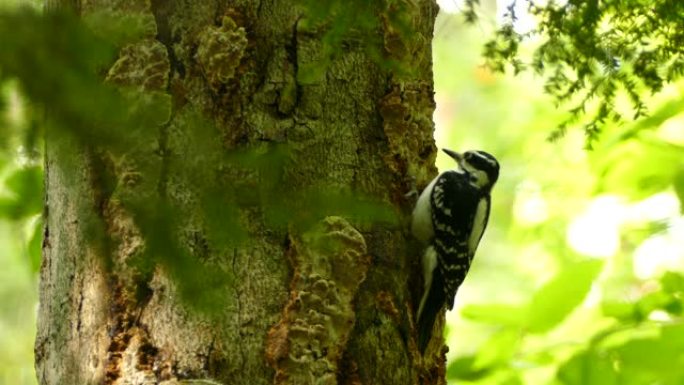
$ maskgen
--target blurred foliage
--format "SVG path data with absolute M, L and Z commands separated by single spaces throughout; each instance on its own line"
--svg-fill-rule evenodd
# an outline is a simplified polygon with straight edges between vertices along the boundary
M 0 114 L 0 266 L 0 362 L 0 384 L 32 385 L 37 383 L 33 365 L 33 341 L 35 334 L 37 295 L 37 273 L 39 268 L 43 226 L 39 216 L 43 209 L 43 194 L 42 171 L 38 149 L 40 145 L 40 114 L 18 91 L 16 82 L 3 77 L 0 69 Z M 0 4 L 0 13 L 19 5 L 38 6 L 38 1 L 18 1 L 2 0 Z M 0 56 L 4 59 L 13 55 L 2 44 L 3 52 Z
M 0 227 L 2 231 L 3 261 L 12 267 L 2 271 L 14 274 L 11 280 L 0 277 L 0 302 L 7 305 L 0 310 L 0 383 L 34 383 L 31 342 L 35 317 L 36 283 L 42 242 L 44 201 L 42 155 L 44 137 L 61 162 L 65 179 L 81 178 L 73 154 L 82 152 L 98 173 L 92 182 L 100 188 L 93 205 L 103 208 L 111 202 L 128 213 L 145 240 L 144 249 L 126 260 L 135 272 L 134 279 L 141 282 L 139 298 L 144 298 L 146 285 L 156 267 L 162 267 L 177 281 L 179 293 L 190 307 L 218 316 L 233 299 L 225 294 L 234 281 L 230 271 L 212 256 L 232 255 L 234 248 L 250 242 L 248 222 L 253 215 L 260 216 L 269 227 L 268 233 L 280 242 L 288 231 L 304 231 L 327 215 L 341 215 L 361 227 L 379 223 L 397 223 L 396 214 L 389 204 L 357 191 L 332 190 L 325 186 L 311 186 L 304 190 L 293 189 L 283 182 L 294 158 L 285 145 L 259 143 L 231 152 L 221 147 L 220 132 L 209 120 L 189 108 L 174 112 L 174 129 L 183 131 L 185 141 L 173 145 L 182 146 L 183 153 L 202 154 L 189 159 L 181 159 L 170 151 L 165 139 L 173 112 L 169 94 L 103 84 L 104 75 L 115 60 L 120 47 L 149 34 L 149 19 L 105 12 L 90 15 L 82 21 L 67 13 L 42 14 L 38 9 L 17 3 L 0 6 L 0 82 Z M 81 220 L 89 240 L 108 259 L 117 241 L 107 236 L 105 219 L 85 208 Z M 192 186 L 193 202 L 177 201 L 164 181 L 170 173 L 180 183 Z M 148 161 L 154 155 L 165 157 L 167 168 L 160 167 L 158 161 Z M 24 299 L 23 293 L 31 293 L 27 301 L 3 300 L 13 297 Z M 21 323 L 10 313 L 23 317 Z
M 644 95 L 661 91 L 665 85 L 679 79 L 684 73 L 684 34 L 681 27 L 684 14 L 684 2 L 676 0 L 600 0 L 534 1 L 514 0 L 508 5 L 501 24 L 490 41 L 485 44 L 484 55 L 490 68 L 502 72 L 509 66 L 517 73 L 528 70 L 545 76 L 545 91 L 554 97 L 557 103 L 569 105 L 570 116 L 559 124 L 552 137 L 556 138 L 564 133 L 569 125 L 581 124 L 587 136 L 587 145 L 592 145 L 603 128 L 614 127 L 616 122 L 627 122 L 644 116 L 648 112 Z M 538 22 L 532 29 L 519 30 L 519 12 L 529 12 Z M 472 22 L 477 21 L 477 0 L 466 1 L 466 16 Z M 620 105 L 620 94 L 629 99 L 629 106 Z M 531 52 L 524 47 L 528 41 L 536 42 Z
M 604 121 L 602 139 L 593 141 L 593 152 L 580 150 L 587 138 L 579 131 L 568 131 L 563 138 L 549 143 L 548 130 L 568 118 L 568 113 L 554 108 L 553 99 L 559 95 L 543 95 L 546 80 L 523 71 L 514 78 L 501 76 L 491 69 L 491 57 L 486 57 L 484 66 L 480 48 L 496 27 L 494 7 L 487 8 L 475 16 L 466 4 L 461 14 L 443 14 L 438 18 L 434 45 L 437 110 L 435 114 L 437 146 L 463 149 L 480 148 L 497 155 L 502 166 L 500 179 L 494 190 L 492 217 L 469 277 L 459 291 L 454 312 L 448 313 L 449 382 L 460 384 L 552 384 L 556 385 L 619 384 L 683 384 L 682 360 L 684 353 L 684 218 L 680 215 L 684 202 L 684 124 L 684 83 L 663 84 L 660 94 L 653 96 L 644 88 L 634 88 L 648 114 L 635 121 Z M 584 10 L 590 2 L 568 2 L 569 23 L 577 23 L 574 5 Z M 586 59 L 581 51 L 566 51 L 576 62 Z M 463 22 L 463 16 L 479 19 L 477 29 Z M 440 168 L 453 167 L 449 160 L 441 156 L 437 158 Z M 556 2 L 549 2 L 549 7 L 562 7 Z M 568 38 L 557 31 L 559 40 Z M 544 46 L 543 39 L 534 42 Z
M 388 205 L 356 192 L 329 191 L 319 185 L 303 191 L 285 188 L 283 173 L 290 159 L 286 149 L 259 144 L 227 154 L 222 160 L 198 156 L 192 160 L 174 158 L 161 143 L 155 151 L 164 155 L 178 177 L 191 183 L 196 194 L 208 239 L 193 239 L 198 234 L 178 234 L 180 229 L 192 228 L 186 213 L 167 195 L 163 172 L 156 162 L 149 161 L 150 153 L 139 154 L 147 143 L 157 143 L 171 116 L 171 96 L 161 92 L 146 92 L 136 89 L 121 89 L 102 82 L 102 75 L 115 59 L 118 46 L 148 34 L 145 21 L 130 17 L 108 23 L 117 16 L 105 13 L 91 15 L 82 23 L 69 13 L 53 13 L 42 15 L 29 8 L 22 8 L 0 14 L 0 45 L 13 54 L 0 56 L 0 80 L 13 80 L 31 104 L 48 111 L 47 130 L 49 145 L 65 154 L 59 158 L 67 162 L 74 151 L 73 141 L 86 149 L 95 167 L 100 169 L 99 182 L 104 201 L 115 201 L 131 213 L 146 242 L 144 252 L 130 262 L 139 269 L 143 280 L 158 263 L 179 278 L 181 295 L 205 311 L 220 308 L 216 303 L 220 286 L 232 283 L 230 274 L 214 267 L 201 265 L 190 270 L 196 256 L 211 250 L 226 250 L 247 241 L 245 220 L 239 210 L 256 209 L 283 235 L 287 229 L 300 230 L 331 214 L 353 218 L 359 223 L 396 220 Z M 8 196 L 0 201 L 0 216 L 20 219 L 40 212 L 42 205 L 42 170 L 37 166 L 18 170 L 5 181 Z M 188 135 L 183 149 L 192 154 L 222 153 L 219 130 L 197 112 L 178 112 L 176 121 Z M 112 244 L 105 233 L 103 218 L 90 218 L 91 212 L 82 212 L 93 242 L 108 255 Z M 149 180 L 159 175 L 160 183 L 147 191 L 127 189 L 126 170 L 128 163 L 133 164 L 134 175 L 145 175 Z M 26 130 L 25 146 L 36 141 L 34 132 Z M 192 251 L 182 245 L 189 238 L 189 244 L 197 243 Z M 67 172 L 77 173 L 78 167 L 62 167 Z
M 396 76 L 411 70 L 400 62 L 413 54 L 410 49 L 411 44 L 424 44 L 424 41 L 412 41 L 417 38 L 409 16 L 413 14 L 417 5 L 409 1 L 397 0 L 370 1 L 364 0 L 299 0 L 304 12 L 297 28 L 313 33 L 323 32 L 319 39 L 322 47 L 319 61 L 312 63 L 306 63 L 298 70 L 298 81 L 303 84 L 314 82 L 325 74 L 333 59 L 348 50 L 349 46 L 362 47 L 367 55 L 378 65 L 393 71 Z M 395 56 L 390 57 L 389 52 Z

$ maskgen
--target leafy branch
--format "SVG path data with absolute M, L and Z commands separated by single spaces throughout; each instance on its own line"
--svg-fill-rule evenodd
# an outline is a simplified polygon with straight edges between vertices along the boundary
M 570 124 L 583 126 L 590 148 L 608 121 L 623 122 L 628 119 L 616 105 L 616 95 L 624 92 L 631 105 L 631 119 L 639 119 L 647 114 L 644 96 L 648 93 L 657 93 L 667 84 L 679 79 L 684 72 L 684 31 L 681 27 L 684 14 L 684 2 L 675 0 L 577 0 L 540 2 L 533 0 L 525 0 L 530 14 L 536 17 L 538 24 L 531 31 L 523 33 L 516 31 L 515 26 L 518 19 L 515 11 L 518 1 L 513 1 L 504 15 L 504 23 L 485 46 L 484 56 L 488 66 L 494 71 L 504 72 L 511 67 L 514 72 L 531 71 L 545 77 L 545 90 L 560 105 L 568 105 L 569 119 L 561 123 L 551 135 L 551 140 L 562 136 Z M 529 63 L 523 63 L 520 47 L 524 40 L 532 37 L 539 38 L 542 42 L 536 47 Z M 466 1 L 466 21 L 476 22 L 475 7 L 479 4 L 479 0 Z

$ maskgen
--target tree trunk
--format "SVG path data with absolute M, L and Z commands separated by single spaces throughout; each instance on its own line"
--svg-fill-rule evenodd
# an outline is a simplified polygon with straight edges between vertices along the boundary
M 118 59 L 105 73 L 108 84 L 141 90 L 169 108 L 159 122 L 133 131 L 135 145 L 118 151 L 49 130 L 46 139 L 46 217 L 36 349 L 36 366 L 40 384 L 444 384 L 444 347 L 437 337 L 423 359 L 416 349 L 413 315 L 420 292 L 418 254 L 406 229 L 413 200 L 405 197 L 413 182 L 422 187 L 435 174 L 432 114 L 434 108 L 431 63 L 431 36 L 437 8 L 433 0 L 403 1 L 378 0 L 372 7 L 377 45 L 366 44 L 368 31 L 353 24 L 335 46 L 320 41 L 344 13 L 356 11 L 342 2 L 331 18 L 313 19 L 307 7 L 286 1 L 267 2 L 178 0 L 70 1 L 48 1 L 48 10 L 71 5 L 84 19 L 97 14 L 135 16 L 145 24 L 145 35 L 121 48 Z M 397 219 L 393 222 L 364 221 L 329 208 L 324 219 L 309 222 L 292 217 L 322 204 L 315 199 L 332 191 L 348 191 L 388 205 Z M 271 214 L 290 204 L 293 208 L 279 221 Z M 258 163 L 283 146 L 275 162 Z M 400 16 L 410 30 L 402 31 L 394 21 Z M 167 206 L 175 219 L 166 222 Z

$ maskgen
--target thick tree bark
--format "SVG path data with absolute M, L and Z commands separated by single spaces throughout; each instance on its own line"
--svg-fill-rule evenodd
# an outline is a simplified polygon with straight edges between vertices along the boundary
M 120 155 L 48 132 L 46 158 L 47 215 L 41 274 L 39 322 L 36 346 L 37 373 L 41 384 L 407 384 L 444 383 L 444 352 L 439 342 L 431 345 L 424 359 L 416 350 L 413 315 L 419 293 L 419 266 L 406 227 L 412 201 L 404 197 L 413 182 L 422 187 L 435 172 L 432 114 L 434 109 L 431 64 L 431 35 L 437 8 L 433 0 L 377 1 L 381 61 L 353 30 L 332 56 L 320 40 L 327 28 L 306 16 L 306 9 L 284 0 L 275 2 L 175 0 L 81 0 L 75 7 L 82 17 L 105 11 L 141 17 L 150 33 L 121 49 L 120 56 L 107 72 L 107 81 L 171 99 L 169 118 L 157 127 L 147 128 L 135 146 Z M 332 213 L 309 230 L 274 228 L 257 206 L 249 205 L 236 212 L 249 237 L 237 246 L 214 242 L 199 198 L 207 187 L 196 180 L 209 180 L 218 193 L 259 186 L 269 175 L 245 172 L 222 160 L 228 155 L 246 147 L 267 150 L 278 143 L 288 147 L 282 162 L 283 189 L 305 190 L 322 187 L 355 192 L 388 203 L 400 219 L 394 224 L 364 223 Z M 135 262 L 152 242 L 141 228 L 140 219 L 125 202 L 134 197 L 138 203 L 162 199 L 177 209 L 183 219 L 173 235 L 199 266 L 226 273 L 229 283 L 218 286 L 216 308 L 211 314 L 194 310 L 179 291 L 182 274 L 155 260 L 152 268 L 143 269 Z M 199 115 L 218 128 L 205 143 L 194 127 Z M 391 21 L 399 6 L 409 22 L 409 33 L 397 31 Z M 51 10 L 72 2 L 48 1 Z M 401 63 L 399 68 L 383 64 L 390 60 Z M 188 174 L 187 169 L 202 170 L 202 175 Z

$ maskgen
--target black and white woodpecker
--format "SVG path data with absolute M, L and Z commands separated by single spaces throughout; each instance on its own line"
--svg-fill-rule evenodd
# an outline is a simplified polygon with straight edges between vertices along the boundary
M 457 290 L 465 278 L 481 238 L 487 225 L 491 205 L 490 193 L 499 175 L 499 164 L 493 156 L 483 151 L 468 151 L 462 154 L 446 149 L 442 150 L 457 162 L 457 168 L 443 172 L 433 179 L 420 195 L 412 215 L 411 231 L 415 237 L 426 245 L 422 260 L 424 280 L 424 290 L 417 313 L 418 333 L 418 345 L 421 352 L 427 347 L 437 315 L 445 304 L 451 311 Z

